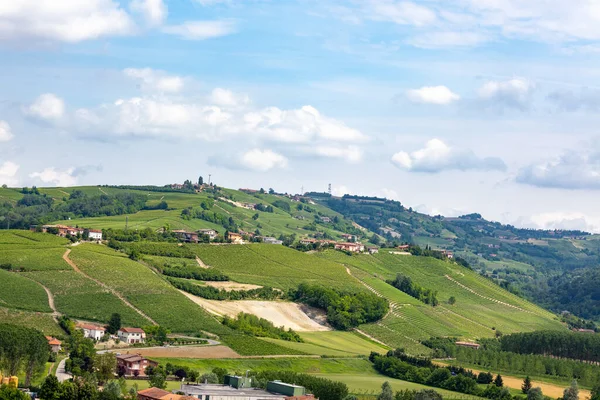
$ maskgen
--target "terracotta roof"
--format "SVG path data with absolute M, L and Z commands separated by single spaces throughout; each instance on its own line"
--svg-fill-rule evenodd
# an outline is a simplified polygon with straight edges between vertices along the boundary
M 105 331 L 105 329 L 104 327 L 91 324 L 79 324 L 77 327 L 81 329 Z
M 143 358 L 140 354 L 121 354 L 117 356 L 116 357 L 116 358 L 124 361 L 139 361 L 144 360 L 144 356 Z
M 138 391 L 138 395 L 140 395 L 154 399 L 159 399 L 163 398 L 163 397 L 171 394 L 171 393 L 165 390 L 153 387 L 151 388 L 150 388 Z
M 89 232 L 102 233 L 102 230 L 94 229 L 90 229 L 88 230 Z
M 55 338 L 51 337 L 49 338 L 47 337 L 49 345 L 53 346 L 56 345 L 61 345 L 62 343 L 61 341 Z
M 119 330 L 126 333 L 145 333 L 143 329 L 139 328 L 125 327 L 123 327 Z

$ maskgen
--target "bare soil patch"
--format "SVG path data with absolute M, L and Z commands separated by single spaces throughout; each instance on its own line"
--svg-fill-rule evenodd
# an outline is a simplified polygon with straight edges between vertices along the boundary
M 275 326 L 289 328 L 299 332 L 318 331 L 327 331 L 331 329 L 325 324 L 326 318 L 325 313 L 320 310 L 291 302 L 275 301 L 259 301 L 253 300 L 231 301 L 225 301 L 207 300 L 182 291 L 181 292 L 193 301 L 215 315 L 227 316 L 234 317 L 241 312 L 249 313 L 268 320 L 272 322 Z

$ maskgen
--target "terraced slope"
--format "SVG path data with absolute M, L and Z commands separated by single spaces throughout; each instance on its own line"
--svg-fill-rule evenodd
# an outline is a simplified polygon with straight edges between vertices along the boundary
M 351 257 L 339 252 L 327 251 L 316 256 L 341 263 L 347 267 L 349 272 L 371 290 L 389 299 L 392 311 L 378 324 L 361 325 L 361 330 L 394 347 L 403 347 L 413 352 L 420 353 L 429 352 L 417 342 L 432 336 L 454 336 L 470 339 L 495 336 L 496 330 L 505 333 L 543 329 L 564 329 L 554 315 L 506 291 L 470 270 L 451 262 L 429 258 L 390 254 L 387 250 L 375 255 L 356 255 Z M 392 279 L 399 273 L 408 276 L 419 285 L 436 291 L 441 304 L 436 307 L 426 305 L 385 283 L 385 279 Z M 447 300 L 453 295 L 456 299 L 456 304 L 450 305 Z

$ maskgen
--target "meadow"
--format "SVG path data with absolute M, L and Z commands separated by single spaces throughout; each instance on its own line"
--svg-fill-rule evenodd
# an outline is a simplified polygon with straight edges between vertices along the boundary
M 51 314 L 47 313 L 34 312 L 18 310 L 0 307 L 0 321 L 7 323 L 38 329 L 46 335 L 60 336 L 64 334 L 64 332 L 52 318 Z

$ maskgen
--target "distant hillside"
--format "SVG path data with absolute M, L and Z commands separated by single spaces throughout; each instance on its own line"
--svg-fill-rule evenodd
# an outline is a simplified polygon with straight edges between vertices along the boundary
M 468 262 L 474 270 L 492 279 L 504 288 L 557 312 L 568 311 L 589 319 L 600 320 L 600 310 L 595 303 L 594 297 L 574 295 L 573 291 L 586 285 L 587 278 L 597 275 L 600 258 L 600 243 L 597 236 L 579 231 L 522 229 L 485 220 L 477 213 L 454 218 L 426 215 L 405 207 L 400 202 L 374 197 L 352 196 L 334 197 L 326 193 L 308 193 L 303 196 L 278 194 L 271 190 L 236 190 L 207 185 L 197 186 L 188 181 L 185 185 L 149 186 L 93 186 L 62 188 L 0 189 L 0 228 L 28 229 L 30 225 L 53 223 L 114 231 L 111 237 L 122 235 L 126 228 L 131 240 L 152 236 L 160 231 L 214 229 L 222 236 L 228 231 L 282 239 L 286 245 L 297 243 L 302 238 L 345 240 L 342 235 L 354 235 L 365 244 L 391 246 L 402 243 L 413 243 L 423 247 L 450 250 Z

